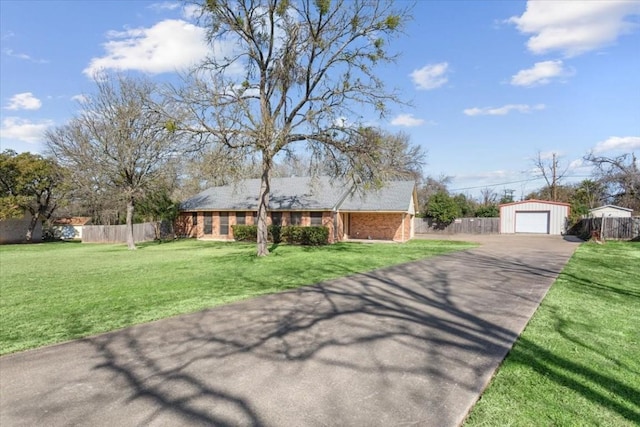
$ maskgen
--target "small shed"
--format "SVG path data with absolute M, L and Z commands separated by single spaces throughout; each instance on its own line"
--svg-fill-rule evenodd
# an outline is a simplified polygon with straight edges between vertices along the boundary
M 589 210 L 588 216 L 592 218 L 611 217 L 631 217 L 634 209 L 626 208 L 614 205 L 605 205 L 600 207 L 594 208 Z
M 500 205 L 500 233 L 505 234 L 523 233 L 561 235 L 566 231 L 567 220 L 570 210 L 570 205 L 566 203 L 555 202 L 531 199 L 523 201 L 505 204 Z
M 83 227 L 91 222 L 91 217 L 60 217 L 62 218 L 57 218 L 52 221 L 53 228 L 62 240 L 82 240 L 82 235 Z

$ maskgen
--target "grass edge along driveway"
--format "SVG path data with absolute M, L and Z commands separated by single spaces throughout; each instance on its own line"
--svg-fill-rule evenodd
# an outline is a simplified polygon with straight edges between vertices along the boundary
M 640 426 L 640 315 L 640 243 L 608 242 L 603 246 L 588 242 L 579 247 L 552 287 L 466 420 L 465 426 Z
M 477 246 L 466 242 L 414 240 L 404 244 L 374 243 L 341 243 L 320 247 L 280 246 L 272 247 L 272 254 L 264 258 L 255 257 L 255 244 L 179 240 L 174 242 L 141 244 L 137 251 L 129 251 L 122 245 L 96 245 L 60 242 L 28 245 L 0 245 L 0 355 L 102 333 L 129 326 L 288 289 Z

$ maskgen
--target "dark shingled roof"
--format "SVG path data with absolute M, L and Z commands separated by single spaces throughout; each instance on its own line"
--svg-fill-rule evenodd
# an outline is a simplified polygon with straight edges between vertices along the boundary
M 414 185 L 413 181 L 399 181 L 389 182 L 382 189 L 362 192 L 353 192 L 340 181 L 333 181 L 328 177 L 291 177 L 289 178 L 273 178 L 270 183 L 270 195 L 269 210 L 298 211 L 322 211 L 338 209 L 348 211 L 409 211 L 413 193 Z M 257 211 L 260 179 L 247 179 L 234 184 L 210 188 L 189 199 L 181 204 L 181 210 L 188 211 Z
M 378 189 L 372 189 L 363 193 L 365 194 L 353 193 L 344 200 L 338 208 L 343 211 L 401 211 L 405 212 L 409 211 L 413 192 L 415 185 L 413 181 L 395 181 L 387 183 L 384 187 Z

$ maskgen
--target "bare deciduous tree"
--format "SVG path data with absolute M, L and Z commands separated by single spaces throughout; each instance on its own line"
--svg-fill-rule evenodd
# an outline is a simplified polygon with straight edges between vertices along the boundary
M 583 158 L 593 165 L 595 170 L 595 175 L 604 186 L 608 201 L 623 206 L 636 210 L 640 210 L 640 169 L 639 162 L 634 152 L 630 152 L 614 157 L 597 156 L 593 153 L 590 153 Z
M 552 153 L 551 158 L 546 157 L 539 151 L 533 162 L 536 169 L 544 179 L 546 183 L 546 199 L 553 201 L 558 201 L 558 188 L 563 178 L 567 175 L 568 169 L 568 165 L 562 166 L 559 163 L 557 153 Z
M 147 80 L 118 76 L 97 80 L 97 93 L 83 100 L 81 113 L 67 124 L 46 133 L 46 143 L 49 150 L 61 163 L 74 171 L 77 183 L 95 191 L 117 190 L 126 202 L 127 245 L 129 249 L 135 249 L 133 234 L 133 218 L 135 202 L 155 183 L 165 180 L 162 176 L 173 169 L 164 167 L 177 154 L 178 144 L 181 140 L 179 133 L 167 128 L 166 109 L 153 98 L 157 91 L 155 85 Z
M 389 39 L 400 32 L 409 15 L 405 5 L 391 1 L 349 0 L 256 0 L 232 1 L 200 0 L 201 22 L 206 26 L 212 53 L 206 61 L 190 73 L 184 87 L 173 91 L 173 98 L 190 117 L 188 121 L 175 122 L 176 127 L 202 136 L 204 142 L 241 154 L 234 157 L 252 158 L 260 165 L 261 177 L 257 222 L 258 227 L 257 252 L 259 256 L 267 255 L 267 210 L 269 205 L 270 179 L 277 155 L 304 151 L 310 155 L 312 170 L 331 169 L 333 174 L 360 184 L 374 182 L 385 174 L 381 168 L 386 165 L 375 161 L 384 149 L 377 138 L 367 138 L 363 115 L 369 110 L 384 115 L 389 103 L 401 102 L 396 92 L 387 90 L 375 70 L 376 65 L 393 61 L 395 56 L 386 49 Z
M 481 189 L 480 193 L 481 195 L 481 202 L 482 206 L 487 206 L 496 204 L 496 203 L 498 199 L 498 195 L 493 189 L 489 187 L 484 187 L 486 188 Z

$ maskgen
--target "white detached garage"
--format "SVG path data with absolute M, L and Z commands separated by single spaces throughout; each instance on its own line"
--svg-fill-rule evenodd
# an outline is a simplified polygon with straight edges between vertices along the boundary
M 533 199 L 524 201 L 505 204 L 500 205 L 500 232 L 504 234 L 522 233 L 559 235 L 565 233 L 567 220 L 569 215 L 570 205 L 565 203 L 536 200 Z

